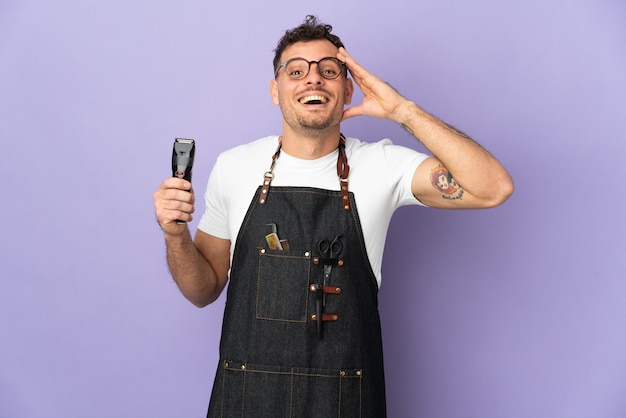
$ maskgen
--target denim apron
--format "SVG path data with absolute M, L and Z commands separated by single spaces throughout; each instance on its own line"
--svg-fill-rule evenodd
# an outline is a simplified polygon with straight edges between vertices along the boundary
M 235 245 L 220 345 L 220 357 L 207 417 L 373 417 L 386 417 L 382 346 L 377 298 L 378 286 L 369 262 L 353 194 L 347 190 L 347 172 L 342 183 L 342 192 L 306 187 L 270 187 L 272 169 L 280 152 L 280 145 L 263 185 L 258 188 L 245 217 Z M 340 254 L 324 253 L 320 240 L 329 243 L 336 239 L 340 244 Z M 283 249 L 276 249 L 276 243 L 266 237 L 273 227 L 283 241 Z M 340 157 L 348 167 L 341 136 Z

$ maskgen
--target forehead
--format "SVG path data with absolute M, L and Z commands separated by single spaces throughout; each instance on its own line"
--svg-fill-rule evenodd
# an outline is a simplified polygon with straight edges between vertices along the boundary
M 310 60 L 318 60 L 327 57 L 336 57 L 339 49 L 326 39 L 321 40 L 315 40 L 303 42 L 297 42 L 291 45 L 284 50 L 281 56 L 281 62 L 284 62 L 291 58 L 300 57 Z

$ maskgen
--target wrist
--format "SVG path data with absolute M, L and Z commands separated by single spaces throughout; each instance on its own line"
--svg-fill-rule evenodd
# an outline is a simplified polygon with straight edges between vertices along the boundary
M 171 243 L 180 242 L 184 241 L 187 237 L 191 237 L 190 236 L 189 230 L 186 222 L 181 224 L 174 222 L 170 223 L 164 224 L 159 224 L 163 232 L 166 242 Z
M 424 119 L 428 114 L 419 107 L 416 103 L 407 100 L 406 102 L 399 106 L 394 114 L 396 116 L 392 119 L 409 133 L 418 139 L 419 132 L 423 124 Z
M 415 122 L 424 112 L 417 104 L 407 99 L 406 101 L 398 105 L 392 116 L 392 120 L 399 124 L 403 126 L 409 126 Z

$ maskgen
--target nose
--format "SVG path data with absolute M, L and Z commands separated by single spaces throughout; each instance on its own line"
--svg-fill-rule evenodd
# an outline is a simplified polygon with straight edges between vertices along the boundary
M 307 84 L 320 84 L 322 83 L 324 79 L 321 75 L 319 67 L 319 63 L 315 62 L 311 62 L 309 65 L 309 71 L 305 79 L 306 79 Z M 313 68 L 313 65 L 315 65 L 315 68 Z

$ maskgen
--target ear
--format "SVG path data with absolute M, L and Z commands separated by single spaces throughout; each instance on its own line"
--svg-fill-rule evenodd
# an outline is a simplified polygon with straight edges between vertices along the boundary
M 344 105 L 350 105 L 352 101 L 352 96 L 354 92 L 354 87 L 352 79 L 348 78 L 346 80 L 346 84 L 344 94 Z
M 269 86 L 270 94 L 272 101 L 274 105 L 279 105 L 278 92 L 278 84 L 276 80 L 272 79 Z

